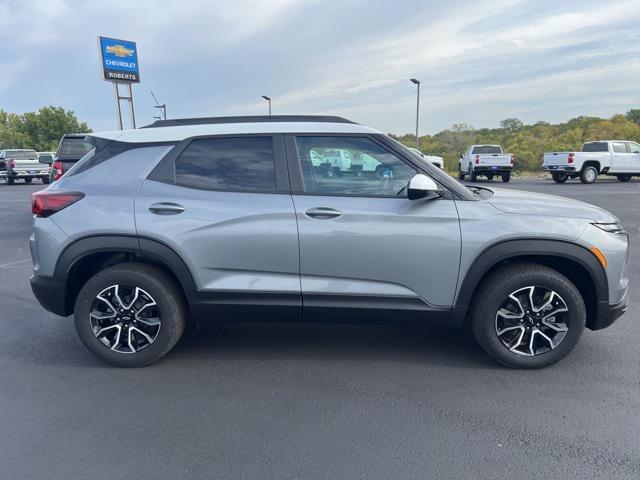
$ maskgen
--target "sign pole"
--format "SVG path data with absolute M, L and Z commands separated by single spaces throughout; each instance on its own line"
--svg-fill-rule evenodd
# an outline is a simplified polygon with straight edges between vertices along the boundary
M 131 117 L 133 129 L 136 129 L 135 113 L 134 108 L 134 102 L 132 88 L 132 84 L 128 83 L 129 96 L 130 108 Z
M 118 119 L 118 128 L 119 130 L 123 130 L 123 123 L 121 107 L 120 102 L 120 97 L 119 93 L 118 84 L 117 82 L 113 82 L 114 87 L 115 91 L 115 96 L 117 109 Z

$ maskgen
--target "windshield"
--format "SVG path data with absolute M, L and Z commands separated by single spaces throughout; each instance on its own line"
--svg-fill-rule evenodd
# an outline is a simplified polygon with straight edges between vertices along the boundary
M 12 151 L 10 150 L 5 152 L 5 158 L 9 159 L 22 160 L 33 160 L 38 159 L 38 155 L 35 151 L 27 150 L 14 150 Z
M 93 146 L 89 143 L 85 142 L 85 137 L 68 137 L 62 139 L 58 149 L 57 156 L 59 160 L 78 160 L 92 150 Z
M 488 145 L 480 145 L 482 146 L 477 146 L 473 148 L 473 154 L 502 154 L 502 150 L 500 146 Z

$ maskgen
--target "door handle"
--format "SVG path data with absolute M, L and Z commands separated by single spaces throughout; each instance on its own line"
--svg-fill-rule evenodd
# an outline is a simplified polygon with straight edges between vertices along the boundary
M 325 207 L 315 207 L 317 208 L 312 208 L 306 211 L 305 215 L 311 218 L 318 219 L 331 219 L 340 217 L 342 214 L 342 212 L 331 208 Z
M 167 202 L 158 202 L 160 203 L 155 203 L 149 206 L 148 209 L 150 212 L 159 215 L 172 215 L 179 214 L 184 212 L 185 208 L 179 204 Z

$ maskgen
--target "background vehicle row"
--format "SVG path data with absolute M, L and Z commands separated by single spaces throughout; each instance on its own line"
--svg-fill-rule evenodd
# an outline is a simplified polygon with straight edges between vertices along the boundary
M 459 177 L 462 181 L 467 175 L 473 183 L 481 175 L 490 180 L 497 176 L 501 177 L 503 182 L 509 182 L 515 159 L 514 155 L 509 153 L 504 153 L 501 145 L 471 145 L 464 154 L 460 156 L 458 168 L 459 170 Z

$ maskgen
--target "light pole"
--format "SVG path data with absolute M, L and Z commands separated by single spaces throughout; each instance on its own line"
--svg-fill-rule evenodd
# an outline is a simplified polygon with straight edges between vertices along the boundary
M 420 81 L 417 79 L 413 78 L 409 80 L 417 86 L 417 93 L 416 116 L 416 149 L 420 150 L 419 149 L 419 114 L 420 92 Z
M 261 97 L 267 101 L 268 101 L 268 106 L 269 116 L 271 116 L 271 98 L 268 96 L 264 95 Z
M 150 92 L 156 104 L 153 108 L 159 109 L 159 116 L 154 118 L 167 120 L 166 111 L 166 104 L 160 105 L 156 97 L 152 91 Z

